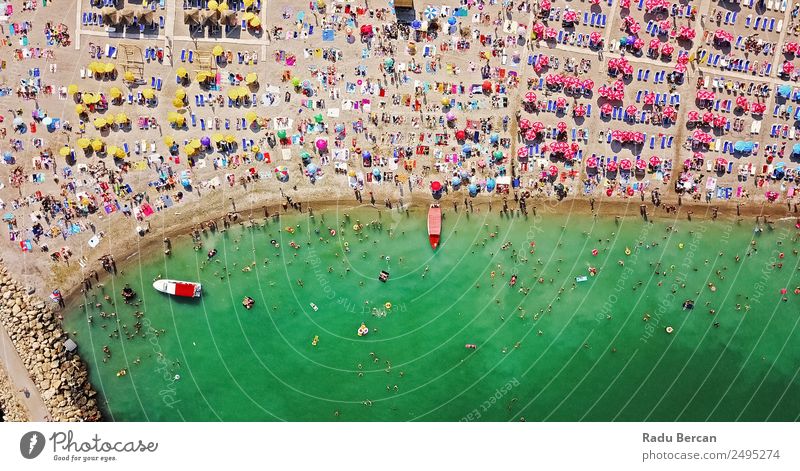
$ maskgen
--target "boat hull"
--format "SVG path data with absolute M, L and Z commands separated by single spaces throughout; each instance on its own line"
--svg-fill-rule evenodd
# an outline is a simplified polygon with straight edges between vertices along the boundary
M 153 288 L 160 292 L 174 296 L 191 298 L 200 297 L 202 288 L 200 283 L 172 280 L 156 280 L 153 284 Z
M 441 229 L 441 208 L 437 205 L 431 205 L 428 215 L 428 228 L 429 242 L 432 248 L 436 249 L 440 243 Z

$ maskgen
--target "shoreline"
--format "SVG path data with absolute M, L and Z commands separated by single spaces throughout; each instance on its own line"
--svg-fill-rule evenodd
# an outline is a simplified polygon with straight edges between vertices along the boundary
M 722 220 L 757 218 L 774 223 L 770 218 L 794 218 L 800 215 L 786 206 L 766 203 L 746 205 L 729 202 L 714 205 L 697 201 L 683 202 L 678 207 L 678 199 L 673 195 L 666 195 L 658 208 L 653 203 L 634 199 L 626 200 L 596 200 L 592 210 L 592 199 L 584 196 L 569 197 L 560 201 L 551 198 L 531 197 L 528 201 L 528 217 L 539 217 L 577 212 L 588 216 L 594 214 L 605 217 L 643 218 L 639 211 L 643 204 L 647 209 L 647 218 L 656 220 L 671 219 L 684 219 L 703 221 L 714 220 L 713 209 L 717 208 L 716 218 Z M 142 237 L 135 232 L 136 225 L 143 223 L 129 218 L 124 225 L 118 223 L 106 233 L 105 239 L 113 239 L 114 243 L 103 252 L 112 256 L 122 265 L 137 254 L 159 248 L 165 238 L 174 238 L 189 235 L 203 223 L 210 221 L 219 221 L 234 211 L 226 208 L 236 191 L 217 191 L 184 205 L 156 213 L 149 222 L 150 230 Z M 264 194 L 257 188 L 252 188 L 241 195 L 252 201 L 234 204 L 240 219 L 230 224 L 246 224 L 252 221 L 263 221 L 265 207 L 270 216 L 299 213 L 293 208 L 283 211 L 281 194 Z M 481 195 L 472 199 L 465 193 L 448 194 L 436 201 L 428 191 L 418 189 L 416 194 L 423 193 L 404 204 L 405 209 L 419 209 L 438 201 L 445 212 L 453 210 L 452 202 L 458 203 L 458 212 L 463 211 L 463 201 L 466 197 L 479 211 L 490 208 L 494 211 L 502 210 L 502 197 Z M 322 194 L 319 198 L 292 199 L 302 204 L 302 214 L 308 214 L 309 203 L 314 212 L 336 209 L 352 210 L 358 208 L 392 211 L 397 211 L 397 201 L 392 201 L 393 209 L 381 206 L 379 201 L 395 195 L 385 192 L 375 195 L 377 204 L 358 203 L 351 194 L 345 199 L 332 198 L 323 191 L 315 191 Z M 95 271 L 107 276 L 96 259 L 91 261 L 81 270 L 69 270 L 68 277 L 57 283 L 68 306 L 73 305 L 82 293 L 82 278 L 89 276 Z M 513 217 L 523 217 L 517 208 L 512 195 L 509 204 Z M 203 214 L 202 218 L 183 218 L 186 212 L 196 215 Z M 64 268 L 61 264 L 53 264 L 55 273 Z M 673 206 L 676 211 L 667 213 L 665 207 Z M 219 193 L 222 198 L 229 197 L 223 201 L 213 193 Z M 53 280 L 46 280 L 51 287 Z

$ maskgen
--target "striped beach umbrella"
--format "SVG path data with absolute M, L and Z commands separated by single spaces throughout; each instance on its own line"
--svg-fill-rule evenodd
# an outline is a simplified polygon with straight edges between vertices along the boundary
M 431 20 L 435 19 L 439 13 L 437 8 L 436 8 L 432 6 L 427 6 L 423 12 L 426 19 Z

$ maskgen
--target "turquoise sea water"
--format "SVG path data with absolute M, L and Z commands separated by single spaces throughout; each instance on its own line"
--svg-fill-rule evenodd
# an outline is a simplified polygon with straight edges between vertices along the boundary
M 83 358 L 89 363 L 94 384 L 105 400 L 109 420 L 291 420 L 425 421 L 586 420 L 797 420 L 800 413 L 800 318 L 795 228 L 789 223 L 754 232 L 752 222 L 642 222 L 640 218 L 606 219 L 583 215 L 508 218 L 446 209 L 442 244 L 435 253 L 428 245 L 423 210 L 406 214 L 371 209 L 287 217 L 253 228 L 234 227 L 225 233 L 203 235 L 203 248 L 195 252 L 189 239 L 175 241 L 171 257 L 156 253 L 133 260 L 67 316 L 67 329 L 75 332 Z M 155 277 L 202 281 L 204 295 L 198 300 L 174 299 L 154 291 L 150 285 Z M 139 306 L 123 305 L 119 292 L 126 282 L 137 290 Z M 133 335 L 136 309 L 144 312 L 140 334 Z M 249 312 L 240 303 L 247 294 L 257 301 Z M 220 251 L 213 262 L 205 262 L 211 246 Z M 382 269 L 391 273 L 387 284 L 376 279 Z M 362 338 L 356 332 L 363 321 L 371 332 Z M 112 356 L 104 363 L 102 346 L 108 345 Z M 686 299 L 694 300 L 694 310 L 681 309 Z M 100 311 L 117 313 L 116 318 L 101 318 Z M 509 286 L 511 274 L 518 274 L 517 285 Z M 352 230 L 357 221 L 365 225 L 360 232 Z M 117 327 L 121 338 L 108 338 Z M 116 306 L 102 299 L 110 294 Z M 789 289 L 783 302 L 781 288 Z

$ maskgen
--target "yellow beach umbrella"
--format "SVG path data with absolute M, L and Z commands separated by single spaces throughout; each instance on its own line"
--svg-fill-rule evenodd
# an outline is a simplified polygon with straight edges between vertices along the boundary
M 195 148 L 200 148 L 202 145 L 200 141 L 200 140 L 195 138 L 190 141 L 189 142 L 187 145 L 188 147 Z
M 253 153 L 258 153 L 260 151 L 260 147 L 257 145 L 253 145 L 251 149 Z
M 188 75 L 188 71 L 183 67 L 179 67 L 176 71 L 176 75 L 181 78 L 186 78 Z
M 224 136 L 220 133 L 216 133 L 212 135 L 212 138 L 213 142 L 218 143 L 224 140 Z
M 178 114 L 176 118 L 175 123 L 178 127 L 182 127 L 185 123 L 185 116 L 181 114 Z
M 81 97 L 83 103 L 88 104 L 93 104 L 97 102 L 98 101 L 98 97 L 91 93 L 83 93 Z
M 185 89 L 184 89 L 180 88 L 182 89 L 177 89 L 175 93 L 175 98 L 181 99 L 182 100 L 186 98 L 186 93 Z
M 260 26 L 261 24 L 261 22 L 259 18 L 258 17 L 254 17 L 249 21 L 249 25 L 254 28 L 256 28 Z
M 217 10 L 218 11 L 221 13 L 225 12 L 225 11 L 229 10 L 229 7 L 227 3 L 223 2 L 218 5 Z
M 164 137 L 164 144 L 168 146 L 168 147 L 172 147 L 175 143 L 175 140 L 173 136 L 169 135 L 168 135 Z
M 70 147 L 66 145 L 59 149 L 59 153 L 62 157 L 66 157 L 71 154 L 71 149 Z
M 181 99 L 176 97 L 176 98 L 173 99 L 172 104 L 177 108 L 182 108 L 184 105 L 184 101 Z
M 229 90 L 227 94 L 228 98 L 232 99 L 234 100 L 239 98 L 240 96 L 238 88 L 233 88 Z
M 150 100 L 154 98 L 155 96 L 155 90 L 152 88 L 147 87 L 141 92 L 145 99 Z
M 256 73 L 252 72 L 247 74 L 245 78 L 245 82 L 248 84 L 252 84 L 257 82 L 258 81 L 258 77 Z
M 82 148 L 80 149 L 85 149 L 89 148 L 91 144 L 91 140 L 87 138 L 83 137 L 78 139 L 77 142 L 78 147 Z
M 258 118 L 256 113 L 253 111 L 249 111 L 245 114 L 245 118 L 248 123 L 250 123 L 254 122 Z
M 102 118 L 95 118 L 93 122 L 94 126 L 98 129 L 100 129 L 106 126 L 107 124 L 106 120 Z
M 103 147 L 104 146 L 103 142 L 99 139 L 94 139 L 91 144 L 92 149 L 95 151 L 100 151 Z
M 225 137 L 225 141 L 228 143 L 235 143 L 236 139 L 235 136 L 231 134 L 227 134 Z
M 243 20 L 248 22 L 257 16 L 252 12 L 246 12 L 242 17 Z
M 113 114 L 109 114 L 103 118 L 105 119 L 105 120 L 108 125 L 113 125 L 115 121 L 115 118 Z
M 112 145 L 108 147 L 107 152 L 110 155 L 115 155 L 118 149 L 119 148 L 115 145 Z
M 120 124 L 124 124 L 128 122 L 130 120 L 124 112 L 121 112 L 116 115 L 116 122 Z
M 69 95 L 75 95 L 78 91 L 78 86 L 74 84 L 70 84 L 67 89 L 68 96 Z
M 109 154 L 110 154 L 117 158 L 123 158 L 127 155 L 123 149 L 117 146 L 113 153 L 109 152 Z
M 104 64 L 103 65 L 103 72 L 108 73 L 110 73 L 114 71 L 116 67 L 117 66 L 113 63 L 106 63 Z
M 245 7 L 249 7 L 253 5 L 254 1 L 255 0 L 244 0 L 244 2 L 243 2 Z
M 98 73 L 101 66 L 99 62 L 95 61 L 93 61 L 88 65 L 88 69 L 93 73 Z
M 109 94 L 112 99 L 117 99 L 122 97 L 123 95 L 122 91 L 117 87 L 113 87 L 109 90 Z
M 215 0 L 210 0 L 207 5 L 209 10 L 213 10 L 217 9 L 218 5 L 219 5 L 217 1 Z
M 196 80 L 199 82 L 203 82 L 207 80 L 209 78 L 209 74 L 206 72 L 200 71 L 202 72 L 198 72 L 196 76 Z
M 124 81 L 129 82 L 133 82 L 135 81 L 135 77 L 132 71 L 126 71 L 124 75 Z
M 75 112 L 80 115 L 81 114 L 85 113 L 86 109 L 84 105 L 82 104 L 76 104 L 75 107 Z
M 223 47 L 219 45 L 216 45 L 212 50 L 212 54 L 216 57 L 218 57 L 222 55 L 223 51 Z

